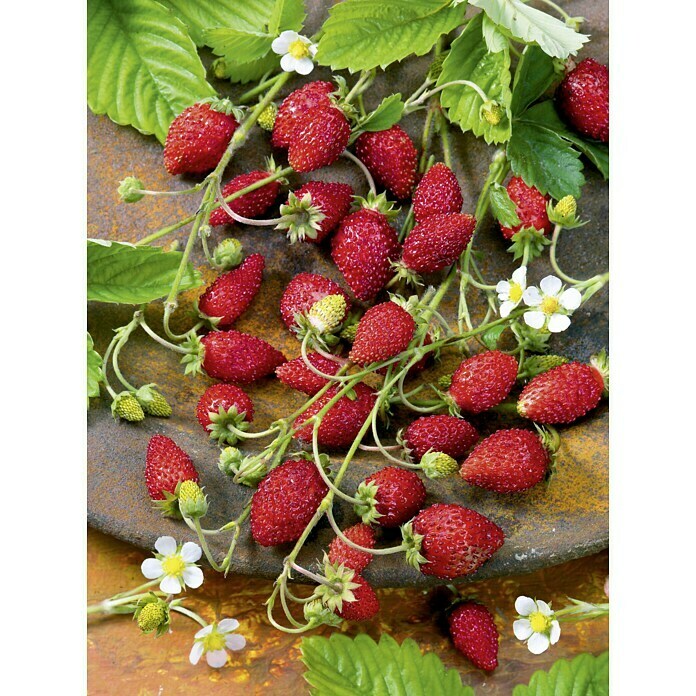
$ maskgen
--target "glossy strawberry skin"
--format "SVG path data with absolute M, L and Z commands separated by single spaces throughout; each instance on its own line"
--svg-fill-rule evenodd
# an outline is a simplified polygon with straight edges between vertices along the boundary
M 512 493 L 527 490 L 541 482 L 546 476 L 550 463 L 550 457 L 539 436 L 532 431 L 520 429 L 498 430 L 476 446 L 461 466 L 460 474 L 467 483 L 498 493 Z
M 307 273 L 299 273 L 288 283 L 281 299 L 280 308 L 281 317 L 287 328 L 291 330 L 295 324 L 295 315 L 308 312 L 312 305 L 329 295 L 342 295 L 346 302 L 346 311 L 344 320 L 350 310 L 352 304 L 349 296 L 337 283 L 319 274 Z
M 356 583 L 360 586 L 352 591 L 356 599 L 351 602 L 343 602 L 341 611 L 335 611 L 342 619 L 350 621 L 363 621 L 371 619 L 378 613 L 380 608 L 379 601 L 371 585 L 360 575 L 356 574 L 351 581 Z
M 220 318 L 215 328 L 224 329 L 230 328 L 234 323 L 248 308 L 256 296 L 261 286 L 265 261 L 264 257 L 260 254 L 254 254 L 247 257 L 239 267 L 221 275 L 208 287 L 199 300 L 199 310 L 208 317 Z
M 583 135 L 607 143 L 609 139 L 609 71 L 607 66 L 599 63 L 590 57 L 582 61 L 563 79 L 556 93 L 556 103 L 565 120 L 577 131 Z
M 457 605 L 448 617 L 450 635 L 456 648 L 460 652 L 477 667 L 490 672 L 494 670 L 498 665 L 499 634 L 493 616 L 489 610 L 481 604 L 472 601 L 468 601 Z
M 442 452 L 459 461 L 479 437 L 477 430 L 472 425 L 462 418 L 444 414 L 421 417 L 410 424 L 404 432 L 403 439 L 405 444 L 411 451 L 411 455 L 416 463 L 420 460 L 427 451 Z
M 330 106 L 316 108 L 306 115 L 304 119 L 300 120 L 292 133 L 288 150 L 288 161 L 290 165 L 296 172 L 303 173 L 314 171 L 319 168 L 333 164 L 345 149 L 348 144 L 351 132 L 350 125 L 344 113 L 337 107 Z
M 405 469 L 395 466 L 389 466 L 379 470 L 365 479 L 366 484 L 375 483 L 378 488 L 375 498 L 377 512 L 382 516 L 377 518 L 375 523 L 386 528 L 398 527 L 413 518 L 424 505 L 427 493 L 423 483 L 415 471 Z
M 374 132 L 365 132 L 358 137 L 355 144 L 355 154 L 363 162 L 378 184 L 388 189 L 399 199 L 409 198 L 416 179 L 418 154 L 414 145 L 407 133 L 397 124 L 387 130 Z
M 145 469 L 145 479 L 149 497 L 153 500 L 165 500 L 165 492 L 173 494 L 178 483 L 185 480 L 199 481 L 199 476 L 189 456 L 170 438 L 157 434 L 150 438 L 147 449 Z
M 418 273 L 432 273 L 451 265 L 456 261 L 469 243 L 473 234 L 476 224 L 476 220 L 472 215 L 458 214 L 438 214 L 428 217 L 414 228 L 408 236 L 403 246 L 402 262 L 406 267 Z
M 273 128 L 272 141 L 273 147 L 287 148 L 290 143 L 290 139 L 298 121 L 303 119 L 307 113 L 318 107 L 328 107 L 331 103 L 328 95 L 335 89 L 333 83 L 322 81 L 315 81 L 307 84 L 288 95 L 281 104 L 278 110 Z
M 370 564 L 373 558 L 372 554 L 352 548 L 337 536 L 330 544 L 328 553 L 329 561 L 333 564 L 342 564 L 360 574 Z M 360 523 L 342 531 L 344 535 L 355 544 L 363 547 L 372 549 L 375 545 L 375 534 L 373 529 L 368 525 Z
M 422 222 L 428 217 L 438 214 L 454 214 L 459 213 L 463 204 L 463 199 L 461 189 L 456 177 L 450 168 L 442 163 L 436 163 L 426 173 L 418 184 L 413 196 L 413 210 L 415 219 L 418 223 Z
M 504 535 L 501 529 L 487 518 L 473 510 L 454 504 L 437 503 L 421 511 L 413 521 L 413 532 L 424 536 L 420 552 L 428 562 L 419 566 L 422 574 L 449 580 L 469 575 L 477 571 L 504 543 Z
M 211 424 L 210 413 L 218 413 L 221 406 L 227 411 L 234 406 L 238 414 L 245 413 L 245 419 L 248 423 L 253 421 L 254 409 L 253 403 L 247 394 L 239 387 L 229 384 L 220 383 L 209 386 L 199 400 L 196 411 L 197 419 L 206 432 Z
M 485 411 L 500 403 L 507 397 L 515 383 L 518 369 L 518 364 L 516 359 L 499 351 L 487 351 L 471 357 L 463 361 L 453 375 L 449 394 L 460 409 L 465 412 L 475 414 Z
M 307 395 L 312 396 L 322 389 L 328 381 L 311 371 L 306 365 L 302 356 L 300 356 L 283 364 L 276 368 L 276 375 L 282 383 Z M 325 374 L 335 375 L 342 366 L 337 361 L 329 359 L 315 352 L 311 352 L 307 354 L 308 360 L 316 369 Z
M 248 384 L 274 372 L 279 365 L 285 362 L 285 358 L 282 353 L 260 338 L 234 330 L 209 333 L 201 339 L 204 349 L 203 367 L 209 376 L 225 382 L 237 382 L 243 384 Z
M 213 170 L 218 164 L 239 124 L 233 116 L 216 111 L 207 103 L 203 104 L 199 103 L 189 107 L 176 117 L 169 128 L 164 149 L 164 166 L 170 174 L 201 174 Z
M 250 517 L 251 530 L 254 541 L 263 546 L 273 546 L 296 541 L 301 535 L 328 491 L 327 487 L 313 462 L 302 459 L 287 461 L 273 470 L 262 480 L 252 498 Z
M 585 415 L 599 404 L 604 388 L 603 378 L 599 371 L 593 366 L 577 362 L 571 362 L 552 369 L 533 378 L 524 388 L 518 400 L 518 412 L 523 416 L 539 423 L 554 424 L 570 423 Z
M 316 230 L 317 234 L 315 238 L 305 237 L 304 241 L 319 244 L 336 228 L 340 222 L 348 213 L 350 209 L 354 192 L 351 185 L 335 182 L 309 181 L 294 192 L 297 198 L 301 200 L 303 196 L 309 193 L 312 199 L 312 204 L 321 210 L 326 217 L 319 223 L 319 229 Z
M 263 215 L 275 202 L 280 192 L 280 183 L 276 180 L 243 195 L 227 204 L 237 214 L 243 217 L 254 218 Z M 235 177 L 223 187 L 222 191 L 224 198 L 270 176 L 268 171 L 258 170 L 241 174 Z M 228 224 L 234 224 L 235 222 L 226 211 L 219 207 L 212 211 L 209 222 L 212 227 Z
M 373 363 L 387 360 L 407 349 L 412 339 L 416 329 L 415 321 L 410 313 L 391 300 L 371 307 L 360 320 L 349 359 L 358 365 L 363 366 Z
M 510 240 L 514 234 L 524 227 L 533 227 L 547 236 L 553 229 L 553 225 L 549 220 L 546 206 L 550 199 L 549 196 L 545 196 L 534 187 L 527 186 L 520 177 L 512 177 L 506 188 L 510 198 L 516 206 L 516 212 L 522 224 L 509 228 L 501 225 L 501 230 L 505 239 Z

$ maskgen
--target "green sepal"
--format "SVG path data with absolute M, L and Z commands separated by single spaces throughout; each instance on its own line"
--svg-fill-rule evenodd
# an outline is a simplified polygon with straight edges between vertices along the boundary
M 169 603 L 164 601 L 152 592 L 145 596 L 139 599 L 133 614 L 133 620 L 137 622 L 139 627 L 144 634 L 154 633 L 157 638 L 163 635 L 169 631 L 171 620 Z M 154 622 L 152 617 L 148 617 L 147 621 L 141 620 L 141 614 L 147 605 L 156 606 L 157 614 Z M 153 610 L 146 610 L 147 613 Z M 158 624 L 154 624 L 158 619 Z
M 558 451 L 560 447 L 561 439 L 557 430 L 550 426 L 541 426 L 534 424 L 541 441 L 549 456 L 549 466 L 546 475 L 546 482 L 549 483 L 556 472 L 556 467 Z
M 318 597 L 324 606 L 331 610 L 340 612 L 342 610 L 343 602 L 350 602 L 355 601 L 355 596 L 353 590 L 358 588 L 359 584 L 352 582 L 355 575 L 355 571 L 342 565 L 330 563 L 326 554 L 324 554 L 323 565 L 324 578 L 332 585 L 321 584 L 316 588 L 315 593 Z
M 403 542 L 406 547 L 406 560 L 408 564 L 417 569 L 423 564 L 429 562 L 420 552 L 422 545 L 423 535 L 418 534 L 413 531 L 412 522 L 408 522 L 401 526 L 401 531 Z
M 236 120 L 241 122 L 244 119 L 247 108 L 243 106 L 235 106 L 229 98 L 210 97 L 202 100 L 200 103 L 206 103 L 210 104 L 210 108 L 215 111 L 226 115 L 230 115 L 234 116 Z
M 319 600 L 313 600 L 304 604 L 304 619 L 313 626 L 327 625 L 333 627 L 338 627 L 343 623 L 343 619 L 337 614 L 326 606 Z
M 203 490 L 194 480 L 185 480 L 179 482 L 176 487 L 175 492 L 178 498 L 179 509 L 182 517 L 194 519 L 204 517 L 207 513 L 209 507 L 207 497 L 203 492 Z
M 421 457 L 420 465 L 422 470 L 429 479 L 435 479 L 444 478 L 458 472 L 458 464 L 454 458 L 442 452 L 429 451 Z
M 546 207 L 548 216 L 551 223 L 558 225 L 566 229 L 574 229 L 586 225 L 589 221 L 580 220 L 577 216 L 577 209 L 573 206 L 564 206 L 566 200 L 574 197 L 570 196 L 566 196 L 555 205 L 550 200 Z M 569 212 L 565 212 L 566 207 Z
M 129 176 L 119 182 L 119 185 L 117 191 L 121 200 L 126 203 L 132 203 L 140 201 L 144 196 L 144 194 L 138 192 L 144 190 L 144 186 L 141 180 L 133 176 Z
M 242 459 L 239 465 L 237 473 L 233 477 L 234 482 L 250 487 L 254 487 L 265 477 L 268 472 L 268 468 L 265 461 L 256 455 Z
M 548 345 L 552 334 L 546 329 L 537 330 L 530 327 L 524 322 L 516 321 L 509 326 L 517 338 L 518 344 L 522 346 L 527 350 L 534 353 L 546 353 L 548 350 Z
M 423 285 L 423 281 L 417 272 L 410 269 L 400 260 L 391 260 L 390 264 L 395 273 L 396 279 L 405 281 L 409 285 L 416 287 Z
M 233 476 L 237 474 L 244 457 L 243 453 L 235 447 L 228 446 L 221 450 L 218 462 L 218 468 L 225 476 Z
M 238 413 L 235 405 L 226 410 L 223 405 L 220 405 L 217 413 L 212 411 L 208 413 L 209 418 L 211 422 L 207 427 L 210 438 L 217 441 L 221 444 L 233 445 L 237 443 L 239 439 L 237 435 L 228 428 L 228 424 L 240 430 L 245 431 L 249 428 L 249 423 L 246 419 L 246 412 Z
M 394 208 L 395 204 L 387 199 L 385 192 L 377 194 L 370 191 L 365 197 L 357 196 L 353 196 L 354 201 L 353 204 L 354 211 L 363 208 L 376 211 L 386 216 L 390 220 L 398 216 L 401 208 Z
M 523 257 L 526 249 L 528 249 L 528 262 L 542 255 L 545 246 L 551 245 L 551 241 L 540 231 L 532 227 L 523 227 L 511 237 L 513 244 L 506 250 L 514 254 L 514 261 Z
M 316 462 L 316 461 L 312 452 L 302 451 L 294 452 L 288 454 L 289 458 L 302 459 L 307 461 Z M 331 461 L 330 456 L 325 453 L 319 453 L 319 463 L 324 471 L 328 474 L 330 473 Z
M 362 501 L 360 504 L 355 504 L 354 509 L 356 513 L 362 520 L 366 524 L 371 524 L 376 522 L 383 515 L 376 510 L 376 495 L 378 490 L 378 486 L 375 482 L 365 483 L 364 481 L 359 484 L 356 493 L 356 498 Z
M 235 238 L 231 237 L 223 240 L 219 243 L 213 252 L 213 260 L 215 264 L 223 270 L 230 270 L 238 266 L 242 261 L 242 254 L 243 248 L 241 242 Z
M 163 517 L 167 517 L 175 519 L 183 519 L 179 507 L 178 495 L 172 493 L 168 491 L 164 491 L 165 499 L 153 501 L 153 505 L 160 513 Z
M 327 217 L 320 208 L 313 204 L 311 192 L 306 192 L 300 200 L 294 192 L 290 192 L 287 203 L 280 205 L 280 213 L 283 218 L 275 227 L 276 230 L 287 230 L 287 236 L 291 244 L 308 239 L 316 239 L 322 222 Z
M 609 360 L 605 347 L 597 354 L 592 356 L 590 360 L 590 365 L 597 369 L 601 375 L 604 383 L 603 397 L 607 398 L 609 395 Z
M 202 373 L 202 366 L 205 352 L 205 348 L 199 336 L 194 333 L 189 333 L 181 346 L 189 352 L 181 357 L 181 363 L 185 366 L 184 373 L 194 375 Z

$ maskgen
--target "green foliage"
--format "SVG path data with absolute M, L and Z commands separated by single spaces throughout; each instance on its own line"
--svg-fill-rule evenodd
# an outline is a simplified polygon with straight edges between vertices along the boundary
M 334 5 L 323 27 L 323 33 L 316 58 L 320 64 L 330 66 L 334 69 L 347 69 L 352 72 L 386 66 L 413 54 L 420 56 L 429 52 L 439 37 L 453 30 L 463 21 L 466 3 L 450 6 L 451 0 L 345 0 Z
M 521 223 L 516 211 L 516 205 L 510 198 L 505 187 L 496 182 L 490 189 L 489 196 L 492 211 L 499 223 L 505 227 L 513 227 Z
M 89 106 L 95 114 L 105 114 L 118 124 L 131 125 L 143 133 L 155 135 L 163 143 L 170 123 L 184 108 L 206 97 L 214 96 L 215 92 L 205 79 L 205 70 L 183 22 L 175 17 L 166 7 L 153 0 L 88 0 L 87 55 L 87 94 Z
M 306 15 L 303 0 L 276 0 L 269 20 L 268 29 L 269 33 L 275 35 L 285 30 L 293 30 L 298 32 L 302 29 Z
M 538 671 L 533 674 L 528 685 L 517 685 L 513 692 L 513 696 L 609 696 L 609 652 L 605 652 L 596 657 L 587 653 L 579 655 L 570 661 L 562 659 L 555 662 L 548 672 Z
M 507 327 L 503 325 L 498 325 L 483 333 L 481 337 L 482 342 L 491 350 L 495 350 L 501 335 Z
M 274 36 L 263 32 L 243 30 L 227 27 L 206 29 L 203 34 L 206 45 L 210 46 L 216 55 L 223 57 L 229 62 L 234 55 L 233 64 L 237 65 L 253 62 L 267 55 L 270 50 Z
M 482 33 L 489 52 L 494 53 L 504 50 L 508 47 L 508 38 L 501 32 L 499 28 L 488 16 L 484 14 L 482 22 Z
M 375 110 L 368 114 L 365 120 L 360 123 L 359 127 L 361 131 L 378 131 L 385 130 L 398 123 L 403 114 L 404 104 L 401 98 L 401 94 L 397 93 L 384 98 Z
M 89 398 L 94 397 L 98 397 L 100 393 L 100 385 L 102 381 L 102 367 L 103 361 L 101 356 L 94 349 L 94 344 L 91 335 L 87 332 L 87 406 L 89 409 Z
M 378 644 L 366 634 L 357 635 L 354 639 L 334 633 L 329 639 L 317 636 L 304 638 L 301 644 L 302 659 L 306 666 L 305 678 L 312 688 L 311 693 L 315 696 L 449 696 L 474 696 L 474 690 L 462 685 L 460 676 L 454 668 L 447 670 L 438 656 L 434 652 L 423 655 L 415 642 L 408 638 L 400 645 L 390 636 L 383 634 Z
M 542 96 L 555 80 L 556 74 L 553 60 L 537 46 L 532 45 L 526 47 L 515 73 L 512 98 L 512 112 L 514 116 L 518 116 L 523 112 L 534 102 Z
M 138 246 L 113 241 L 87 240 L 87 300 L 115 303 L 134 304 L 146 303 L 165 296 L 173 284 L 183 253 L 176 251 L 164 252 L 160 247 Z M 189 262 L 185 269 L 180 287 L 181 291 L 198 287 L 203 283 L 200 275 Z

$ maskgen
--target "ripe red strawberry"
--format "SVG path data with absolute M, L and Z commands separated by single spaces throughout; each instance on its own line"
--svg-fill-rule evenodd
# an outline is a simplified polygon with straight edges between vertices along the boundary
M 410 424 L 404 432 L 403 439 L 405 446 L 409 448 L 414 461 L 418 462 L 427 451 L 441 452 L 459 460 L 478 439 L 478 431 L 464 419 L 449 415 L 433 415 L 419 418 Z
M 230 328 L 234 323 L 246 310 L 254 299 L 260 288 L 265 264 L 264 257 L 260 254 L 252 254 L 237 268 L 221 275 L 207 288 L 199 300 L 199 310 L 205 315 L 212 318 L 220 318 L 215 328 L 224 329 Z
M 501 230 L 505 239 L 510 240 L 514 234 L 524 227 L 530 227 L 536 229 L 546 235 L 552 231 L 553 225 L 549 220 L 546 206 L 550 198 L 542 194 L 535 187 L 527 186 L 520 177 L 512 177 L 507 186 L 507 191 L 510 198 L 516 206 L 516 213 L 522 224 L 509 228 L 501 225 Z
M 527 490 L 541 482 L 545 477 L 551 463 L 551 457 L 540 436 L 532 431 L 520 429 L 508 429 L 495 432 L 476 446 L 461 466 L 460 474 L 467 483 L 498 493 L 509 493 Z
M 346 301 L 346 317 L 352 305 L 349 296 L 337 283 L 319 274 L 307 273 L 300 273 L 289 282 L 282 296 L 280 304 L 280 311 L 282 319 L 288 329 L 292 330 L 295 324 L 295 315 L 306 313 L 315 303 L 329 295 L 342 295 Z
M 333 83 L 322 81 L 315 81 L 307 84 L 288 95 L 281 104 L 278 110 L 273 128 L 272 139 L 272 146 L 286 148 L 290 145 L 290 139 L 298 121 L 304 118 L 307 112 L 312 111 L 319 106 L 329 106 L 331 102 L 328 95 L 335 89 Z
M 334 163 L 345 149 L 348 144 L 351 131 L 350 125 L 342 110 L 333 106 L 315 108 L 299 121 L 291 134 L 288 152 L 288 161 L 291 167 L 297 172 L 309 172 Z
M 229 207 L 237 214 L 243 217 L 252 218 L 263 215 L 274 203 L 280 192 L 280 183 L 276 180 L 245 194 L 229 203 Z M 226 197 L 270 176 L 272 172 L 259 170 L 237 175 L 222 188 L 222 195 Z M 235 222 L 226 211 L 219 207 L 212 211 L 209 222 L 211 226 L 218 226 L 226 224 L 234 224 Z
M 358 137 L 355 144 L 355 154 L 363 162 L 374 178 L 376 182 L 389 190 L 399 199 L 409 198 L 416 179 L 417 165 L 417 150 L 407 133 L 397 124 L 387 130 L 374 132 L 365 132 Z
M 356 574 L 351 580 L 360 586 L 352 590 L 356 600 L 351 602 L 343 601 L 341 611 L 335 611 L 342 619 L 350 621 L 364 621 L 373 618 L 379 611 L 380 606 L 379 601 L 371 585 L 360 575 Z
M 154 501 L 166 500 L 168 494 L 173 495 L 178 483 L 186 480 L 199 481 L 199 476 L 189 456 L 170 438 L 157 434 L 152 436 L 148 444 L 145 465 L 145 480 L 149 496 Z
M 387 528 L 397 527 L 414 517 L 423 506 L 426 498 L 426 488 L 418 475 L 415 471 L 393 466 L 389 466 L 381 469 L 369 476 L 359 485 L 356 497 L 365 500 L 365 504 L 355 505 L 356 513 L 362 517 L 364 522 L 374 523 Z M 374 511 L 382 516 L 375 516 Z
M 353 388 L 355 399 L 345 395 L 339 398 L 323 417 L 318 430 L 318 446 L 333 449 L 344 449 L 350 447 L 358 433 L 368 417 L 376 401 L 376 394 L 375 390 L 363 383 L 359 383 Z M 326 405 L 339 391 L 339 386 L 330 388 L 294 421 L 293 428 L 297 428 L 306 420 L 314 415 Z M 295 436 L 298 440 L 308 443 L 312 443 L 313 423 L 301 429 Z
M 486 351 L 464 360 L 453 374 L 449 394 L 460 409 L 468 413 L 476 414 L 489 409 L 503 401 L 510 392 L 516 380 L 518 368 L 517 360 L 512 356 L 503 353 L 499 351 Z
M 426 353 L 423 358 L 409 368 L 407 375 L 408 377 L 412 377 L 423 371 L 430 364 L 435 354 L 431 351 Z M 432 339 L 430 335 L 426 335 L 421 346 L 426 346 L 432 344 Z M 377 374 L 386 375 L 390 366 L 383 366 L 377 370 Z
M 413 197 L 413 209 L 415 220 L 422 223 L 427 217 L 438 214 L 454 214 L 459 213 L 463 204 L 463 199 L 461 189 L 456 177 L 450 168 L 442 163 L 435 163 L 423 177 L 416 188 Z
M 309 194 L 311 198 L 311 205 L 317 208 L 325 217 L 319 224 L 318 228 L 312 231 L 317 235 L 312 238 L 308 233 L 304 237 L 304 241 L 318 244 L 324 240 L 338 225 L 341 220 L 348 214 L 352 201 L 354 191 L 351 185 L 335 182 L 309 181 L 293 193 L 301 201 L 305 195 Z
M 173 120 L 169 128 L 164 149 L 164 166 L 170 174 L 201 174 L 213 170 L 218 164 L 239 124 L 234 116 L 217 110 L 209 103 L 198 103 L 187 108 Z
M 437 503 L 421 511 L 413 521 L 413 532 L 423 536 L 420 552 L 427 562 L 420 565 L 421 573 L 443 579 L 453 579 L 472 574 L 502 546 L 504 541 L 503 531 L 489 519 L 475 511 L 455 504 L 445 504 Z
M 239 387 L 229 384 L 220 383 L 209 386 L 199 400 L 196 411 L 197 418 L 202 427 L 208 432 L 212 423 L 210 414 L 219 414 L 221 406 L 226 412 L 232 408 L 236 409 L 237 414 L 245 413 L 244 420 L 248 422 L 253 422 L 254 408 L 253 403 L 247 394 Z
M 263 546 L 273 546 L 296 541 L 302 534 L 328 490 L 314 463 L 304 459 L 287 461 L 274 469 L 262 480 L 252 498 L 250 517 L 251 530 L 254 541 Z
M 300 356 L 283 364 L 276 368 L 276 375 L 281 382 L 290 387 L 311 396 L 317 393 L 326 384 L 327 380 L 311 371 L 306 365 L 302 356 Z M 342 365 L 336 361 L 329 359 L 315 352 L 311 352 L 306 355 L 310 363 L 323 374 L 335 375 Z
M 570 423 L 583 416 L 598 405 L 605 387 L 604 376 L 595 366 L 576 362 L 572 362 L 554 368 L 533 378 L 525 387 L 520 395 L 517 408 L 520 415 L 540 423 L 556 424 L 563 423 Z
M 415 333 L 416 327 L 415 321 L 410 313 L 394 302 L 388 301 L 374 306 L 363 315 L 358 325 L 355 339 L 349 357 L 356 364 L 363 366 L 373 363 L 387 360 L 406 350 Z
M 248 384 L 274 372 L 275 368 L 286 361 L 282 353 L 263 340 L 251 335 L 234 330 L 209 333 L 200 340 L 204 347 L 203 367 L 208 375 L 225 382 L 238 382 L 244 384 Z
M 468 601 L 457 605 L 448 617 L 450 634 L 456 649 L 472 662 L 476 667 L 490 672 L 498 666 L 498 660 L 499 634 L 493 616 L 489 610 L 481 604 L 472 601 Z
M 586 58 L 567 74 L 556 91 L 556 102 L 561 113 L 570 125 L 581 134 L 604 142 L 609 142 L 609 71 L 607 66 L 599 63 L 591 58 Z
M 369 565 L 373 558 L 372 554 L 352 548 L 337 536 L 330 543 L 328 557 L 330 562 L 334 564 L 341 564 L 360 573 Z M 343 531 L 344 535 L 350 540 L 360 546 L 372 549 L 375 545 L 375 537 L 374 530 L 368 525 L 359 523 Z

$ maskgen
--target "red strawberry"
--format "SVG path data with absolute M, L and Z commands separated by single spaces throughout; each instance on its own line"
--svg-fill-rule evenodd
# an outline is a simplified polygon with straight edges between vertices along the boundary
M 237 414 L 244 414 L 244 421 L 253 422 L 254 408 L 253 403 L 247 394 L 239 387 L 229 384 L 220 383 L 212 385 L 206 389 L 198 402 L 196 412 L 198 421 L 206 431 L 210 432 L 212 424 L 211 414 L 215 415 L 219 414 L 221 406 L 225 412 L 234 408 Z
M 309 193 L 311 205 L 317 208 L 325 217 L 318 225 L 318 228 L 311 230 L 317 236 L 311 237 L 309 233 L 305 234 L 304 241 L 318 244 L 324 240 L 338 225 L 341 220 L 348 214 L 354 193 L 353 188 L 347 184 L 333 182 L 311 181 L 305 184 L 294 192 L 297 199 L 301 200 Z
M 291 167 L 297 172 L 309 172 L 334 163 L 345 149 L 348 144 L 351 131 L 349 122 L 341 109 L 333 106 L 315 108 L 306 114 L 304 118 L 298 122 L 291 135 L 288 151 L 288 161 Z
M 583 416 L 598 405 L 605 387 L 604 376 L 595 366 L 576 362 L 572 362 L 559 366 L 537 376 L 527 384 L 520 395 L 517 408 L 520 415 L 540 423 L 556 424 L 561 423 L 570 423 Z
M 293 92 L 285 98 L 278 110 L 273 128 L 272 139 L 272 146 L 286 148 L 290 145 L 290 139 L 298 121 L 304 118 L 307 112 L 312 111 L 319 106 L 329 106 L 331 102 L 328 95 L 335 89 L 333 83 L 322 81 L 315 81 L 307 84 Z
M 369 415 L 376 401 L 376 394 L 375 390 L 363 383 L 359 383 L 353 388 L 354 394 L 354 399 L 347 395 L 340 397 L 323 417 L 318 430 L 318 442 L 321 447 L 333 449 L 344 449 L 350 447 Z M 339 391 L 339 386 L 330 388 L 294 421 L 293 428 L 297 428 L 306 420 L 314 415 L 326 405 Z M 298 440 L 308 443 L 312 443 L 313 429 L 313 422 L 300 430 L 295 436 Z
M 416 328 L 415 321 L 410 313 L 394 302 L 388 301 L 374 306 L 367 311 L 360 320 L 349 358 L 353 362 L 361 366 L 386 360 L 406 350 L 414 335 Z
M 165 500 L 168 494 L 174 494 L 177 484 L 186 480 L 199 481 L 199 476 L 189 456 L 170 438 L 157 434 L 152 436 L 148 444 L 145 467 L 145 479 L 149 497 L 156 501 Z
M 355 144 L 355 152 L 358 158 L 363 162 L 378 184 L 382 185 L 393 193 L 399 199 L 409 198 L 416 179 L 417 165 L 417 150 L 407 133 L 397 124 L 387 130 L 374 132 L 365 132 L 358 137 Z
M 453 579 L 472 574 L 503 545 L 504 535 L 501 529 L 487 518 L 475 511 L 455 504 L 445 504 L 437 503 L 421 511 L 413 521 L 413 532 L 423 536 L 420 552 L 427 562 L 420 565 L 421 573 L 443 579 Z
M 300 273 L 289 282 L 282 296 L 280 304 L 280 311 L 282 319 L 288 329 L 292 330 L 295 324 L 295 315 L 306 313 L 315 303 L 329 295 L 342 295 L 346 301 L 346 317 L 351 307 L 351 302 L 347 293 L 335 282 L 321 275 L 310 273 Z
M 170 174 L 200 174 L 213 170 L 218 164 L 239 124 L 235 117 L 216 110 L 210 103 L 198 103 L 187 108 L 173 120 L 169 128 L 164 149 L 164 166 Z
M 503 401 L 510 392 L 516 380 L 518 368 L 517 360 L 512 356 L 503 353 L 499 351 L 486 351 L 464 360 L 453 374 L 449 394 L 460 409 L 468 413 L 476 414 L 489 409 Z
M 607 143 L 609 139 L 609 71 L 607 66 L 599 63 L 590 57 L 581 61 L 563 80 L 556 91 L 556 102 L 561 113 L 574 129 L 583 135 Z
M 442 163 L 436 163 L 431 167 L 418 184 L 413 196 L 413 209 L 415 220 L 422 223 L 427 217 L 438 214 L 454 214 L 459 213 L 463 204 L 463 199 L 461 189 L 456 177 L 450 168 Z
M 243 195 L 227 204 L 235 213 L 243 217 L 252 218 L 262 215 L 273 205 L 280 192 L 280 183 L 276 180 Z M 267 171 L 257 170 L 236 176 L 223 187 L 222 194 L 226 197 L 270 176 L 271 172 Z M 210 217 L 210 226 L 218 226 L 235 222 L 226 211 L 220 207 L 213 210 Z
M 281 382 L 290 387 L 311 396 L 317 393 L 328 381 L 311 371 L 306 365 L 302 355 L 279 366 L 276 370 L 276 375 Z M 342 365 L 336 361 L 329 359 L 315 352 L 307 353 L 308 360 L 316 369 L 325 374 L 335 375 Z
M 301 460 L 289 460 L 274 469 L 262 480 L 252 498 L 250 517 L 251 530 L 254 541 L 263 546 L 273 546 L 296 541 L 301 535 L 328 491 L 327 487 L 313 462 L 301 458 Z
M 239 267 L 221 275 L 207 288 L 199 300 L 199 310 L 208 317 L 220 319 L 215 328 L 224 329 L 230 328 L 233 324 L 246 310 L 252 302 L 260 289 L 265 262 L 264 257 L 260 254 L 254 254 L 247 257 Z
M 449 415 L 433 415 L 419 418 L 410 424 L 406 429 L 403 435 L 404 444 L 412 451 L 412 455 L 415 461 L 419 461 L 427 451 L 441 452 L 448 455 L 457 460 L 462 458 L 466 452 L 478 439 L 478 431 L 464 419 Z
M 328 559 L 333 564 L 342 564 L 360 574 L 369 565 L 373 558 L 372 554 L 352 548 L 339 537 L 335 537 L 329 547 Z M 343 531 L 344 535 L 351 541 L 362 547 L 373 549 L 375 545 L 375 537 L 374 530 L 368 525 L 359 523 Z
M 363 208 L 343 218 L 337 232 L 332 239 L 332 258 L 345 278 L 350 289 L 359 300 L 371 302 L 393 274 L 391 261 L 397 257 L 400 247 L 397 234 L 385 215 L 377 210 Z
M 507 186 L 507 191 L 510 198 L 516 206 L 516 213 L 522 224 L 509 228 L 501 225 L 501 230 L 505 239 L 510 240 L 514 234 L 524 227 L 531 227 L 541 232 L 545 235 L 552 231 L 553 226 L 548 217 L 546 205 L 550 198 L 542 194 L 535 187 L 527 186 L 520 177 L 512 177 Z
M 550 454 L 539 435 L 528 430 L 518 429 L 498 430 L 477 445 L 461 466 L 460 474 L 467 483 L 498 493 L 507 493 L 523 491 L 533 487 L 545 478 L 551 462 Z
M 371 585 L 360 575 L 356 573 L 351 582 L 358 584 L 357 588 L 352 590 L 355 600 L 350 602 L 343 601 L 341 611 L 335 611 L 342 619 L 350 621 L 364 621 L 373 618 L 379 611 L 380 606 L 379 601 Z
M 433 359 L 433 352 L 431 351 L 426 353 L 423 358 L 409 368 L 407 375 L 408 377 L 412 377 L 423 371 Z M 390 366 L 383 366 L 377 370 L 377 374 L 386 375 Z M 430 335 L 426 335 L 423 341 L 422 346 L 430 345 L 432 342 Z
M 282 353 L 263 340 L 251 335 L 234 330 L 219 332 L 212 332 L 200 339 L 204 347 L 203 367 L 209 376 L 227 382 L 238 382 L 244 384 L 248 384 L 274 372 L 275 368 L 286 361 Z
M 366 503 L 355 506 L 356 513 L 362 517 L 364 522 L 375 523 L 383 527 L 390 528 L 399 526 L 411 519 L 423 507 L 426 497 L 426 488 L 416 472 L 395 466 L 390 466 L 381 469 L 369 476 L 359 485 L 356 497 L 363 499 Z M 375 512 L 381 515 L 376 517 Z
M 449 615 L 448 619 L 450 634 L 456 648 L 477 667 L 490 672 L 496 668 L 498 664 L 497 658 L 499 643 L 499 634 L 493 616 L 489 610 L 481 604 L 472 601 L 468 601 L 457 605 Z

